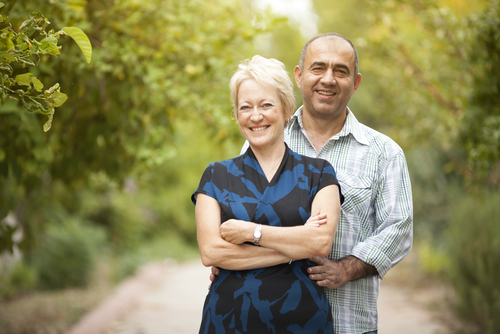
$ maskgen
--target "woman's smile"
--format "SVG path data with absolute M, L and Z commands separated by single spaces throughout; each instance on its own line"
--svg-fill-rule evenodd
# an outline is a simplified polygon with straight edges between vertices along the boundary
M 249 128 L 254 132 L 259 132 L 264 130 L 270 127 L 268 126 L 261 126 L 263 127 L 259 127 Z

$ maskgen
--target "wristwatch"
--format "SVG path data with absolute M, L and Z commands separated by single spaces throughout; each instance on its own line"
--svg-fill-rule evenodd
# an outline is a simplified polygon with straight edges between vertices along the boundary
M 258 224 L 256 228 L 255 229 L 253 236 L 254 236 L 254 243 L 257 247 L 259 245 L 259 241 L 262 234 L 261 230 L 262 228 L 262 224 Z

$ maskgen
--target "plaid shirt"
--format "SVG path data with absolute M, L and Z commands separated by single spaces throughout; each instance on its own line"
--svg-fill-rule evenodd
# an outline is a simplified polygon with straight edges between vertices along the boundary
M 379 281 L 388 271 L 408 254 L 412 246 L 413 226 L 413 212 L 410 179 L 404 154 L 401 148 L 390 138 L 360 123 L 349 109 L 345 124 L 341 131 L 327 142 L 320 152 L 316 152 L 303 127 L 302 120 L 302 106 L 293 116 L 285 132 L 285 140 L 291 149 L 299 154 L 328 160 L 335 169 L 345 200 L 342 205 L 340 219 L 333 246 L 329 258 L 336 260 L 352 255 L 375 267 L 380 276 L 370 276 L 349 282 L 336 289 L 324 289 L 332 306 L 334 329 L 334 333 L 357 334 L 375 330 L 378 328 L 377 301 L 379 290 Z

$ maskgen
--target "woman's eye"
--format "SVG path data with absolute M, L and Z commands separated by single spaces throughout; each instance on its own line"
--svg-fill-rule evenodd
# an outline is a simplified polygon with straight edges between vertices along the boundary
M 240 110 L 245 111 L 243 110 L 248 110 L 251 108 L 248 106 L 242 106 L 241 105 Z
M 274 106 L 270 103 L 265 103 L 263 106 L 266 108 L 271 108 Z

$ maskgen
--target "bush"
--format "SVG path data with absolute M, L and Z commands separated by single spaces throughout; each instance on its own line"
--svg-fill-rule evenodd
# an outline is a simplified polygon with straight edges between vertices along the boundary
M 482 333 L 500 333 L 500 284 L 498 280 L 500 276 L 500 194 L 490 194 L 479 199 L 469 196 L 455 202 L 452 208 L 451 218 L 447 234 L 449 245 L 449 252 L 450 264 L 448 271 L 450 281 L 455 290 L 457 298 L 456 307 L 457 315 L 473 326 L 473 332 Z
M 32 291 L 36 288 L 37 282 L 37 275 L 36 270 L 28 266 L 23 261 L 17 261 L 9 268 L 5 268 L 8 266 L 0 266 L 0 299 L 6 298 L 10 298 L 21 293 Z
M 36 251 L 33 253 L 32 260 L 33 267 L 38 270 L 40 287 L 44 289 L 54 289 L 72 287 L 83 287 L 87 284 L 95 264 L 98 252 L 101 249 L 105 239 L 105 233 L 99 228 L 75 219 L 68 219 L 65 223 L 59 224 L 51 224 L 42 238 Z
M 151 227 L 151 220 L 148 216 L 147 205 L 144 198 L 139 194 L 129 194 L 120 190 L 111 190 L 105 193 L 88 192 L 82 202 L 82 210 L 78 214 L 95 223 L 106 230 L 107 235 L 113 250 L 118 252 L 131 251 L 139 247 L 147 232 Z
M 175 261 L 184 261 L 199 257 L 199 251 L 197 246 L 190 243 L 175 232 L 165 232 L 161 234 L 158 234 L 153 238 L 144 241 L 139 248 L 132 252 L 123 253 L 113 261 L 113 273 L 115 281 L 120 281 L 126 277 L 134 274 L 138 268 L 150 262 L 160 261 L 168 259 L 172 259 Z

